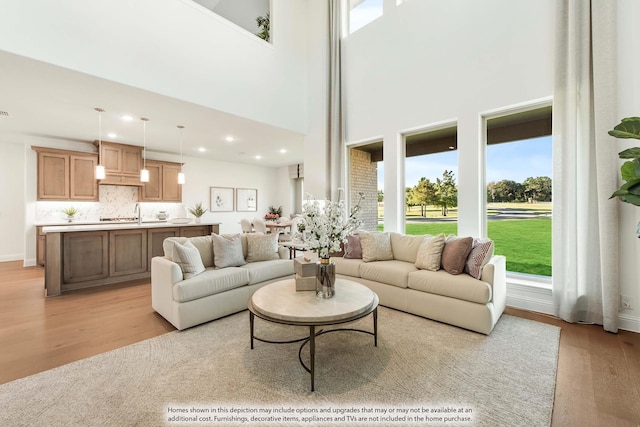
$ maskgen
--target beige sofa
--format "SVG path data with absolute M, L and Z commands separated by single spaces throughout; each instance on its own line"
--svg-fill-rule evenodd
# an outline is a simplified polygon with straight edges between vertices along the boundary
M 217 236 L 204 236 L 187 238 L 181 237 L 166 239 L 163 244 L 165 256 L 152 258 L 151 267 L 152 305 L 155 310 L 177 328 L 181 330 L 247 309 L 248 300 L 255 291 L 266 284 L 294 275 L 293 261 L 289 259 L 289 250 L 277 247 L 277 235 L 275 235 L 275 254 L 265 257 L 256 256 L 256 251 L 251 251 L 250 244 L 261 236 L 243 234 L 239 236 L 242 248 L 242 256 L 247 263 L 243 265 L 220 268 L 214 267 L 221 254 L 215 254 L 213 241 Z M 188 242 L 195 246 L 205 271 L 194 275 L 184 272 L 175 253 L 175 242 L 182 244 Z M 265 260 L 259 258 L 271 258 Z
M 362 251 L 363 259 L 350 259 L 342 257 L 331 257 L 336 264 L 337 276 L 364 284 L 378 294 L 381 305 L 486 334 L 490 333 L 504 311 L 506 303 L 506 265 L 504 256 L 492 256 L 493 250 L 487 256 L 488 262 L 481 269 L 479 280 L 466 273 L 451 274 L 441 268 L 437 272 L 416 267 L 416 259 L 420 245 L 425 236 L 412 236 L 395 233 L 378 233 L 388 235 L 389 247 L 387 253 L 392 253 L 392 259 L 382 260 L 372 260 L 363 244 Z

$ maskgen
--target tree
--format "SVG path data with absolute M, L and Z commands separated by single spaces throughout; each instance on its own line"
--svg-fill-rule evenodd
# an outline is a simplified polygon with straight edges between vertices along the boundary
M 524 199 L 523 185 L 511 180 L 502 180 L 497 182 L 490 182 L 488 185 L 488 202 L 511 202 Z
M 533 202 L 542 201 L 551 201 L 552 191 L 552 182 L 551 178 L 544 176 L 534 178 L 529 176 L 523 183 L 524 190 L 529 199 Z
M 421 216 L 426 217 L 426 209 L 427 205 L 433 204 L 436 197 L 436 189 L 433 183 L 428 179 L 422 177 L 419 181 L 413 188 L 411 192 L 411 202 L 415 205 L 421 205 Z
M 379 202 L 383 202 L 384 200 L 384 194 L 382 189 L 378 189 L 377 197 L 377 201 Z
M 436 177 L 435 190 L 435 204 L 441 207 L 443 216 L 447 216 L 448 208 L 457 206 L 457 188 L 454 176 L 452 171 L 445 170 L 443 173 L 442 179 Z

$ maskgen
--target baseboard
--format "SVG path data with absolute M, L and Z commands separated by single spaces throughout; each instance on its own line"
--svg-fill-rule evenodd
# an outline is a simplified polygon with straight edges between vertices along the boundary
M 25 254 L 12 254 L 8 255 L 0 255 L 0 262 L 16 261 L 21 260 L 23 259 L 24 255 Z
M 544 287 L 519 283 L 507 283 L 507 305 L 511 307 L 545 314 L 554 315 L 552 289 L 549 287 Z M 640 333 L 640 317 L 626 313 L 621 313 L 618 317 L 619 329 L 633 332 Z
M 554 315 L 552 291 L 551 288 L 512 283 L 507 283 L 507 305 L 511 307 L 547 314 Z
M 626 313 L 623 313 L 618 315 L 619 323 L 619 329 L 621 329 L 633 332 L 640 333 L 640 317 L 630 315 Z
M 36 259 L 34 258 L 32 259 L 25 259 L 23 263 L 23 266 L 26 267 L 36 266 L 37 264 Z

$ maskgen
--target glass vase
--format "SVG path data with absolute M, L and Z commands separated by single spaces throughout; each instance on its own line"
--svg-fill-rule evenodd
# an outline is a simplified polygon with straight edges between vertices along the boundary
M 329 258 L 320 258 L 320 261 L 316 265 L 316 294 L 318 298 L 323 299 L 332 298 L 335 294 L 335 263 L 331 262 Z

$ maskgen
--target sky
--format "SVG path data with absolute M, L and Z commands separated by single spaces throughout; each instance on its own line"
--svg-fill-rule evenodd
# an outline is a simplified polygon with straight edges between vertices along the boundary
M 552 177 L 552 145 L 550 136 L 509 143 L 491 145 L 487 147 L 487 182 L 498 181 L 505 179 L 522 183 L 526 178 L 531 177 L 545 176 Z M 425 177 L 433 182 L 437 178 L 441 178 L 444 170 L 453 170 L 457 182 L 458 169 L 457 164 L 457 151 L 451 151 L 442 153 L 407 158 L 405 162 L 405 187 L 412 187 L 417 184 L 421 177 Z M 384 167 L 383 162 L 378 162 L 378 188 L 383 190 L 384 182 Z

